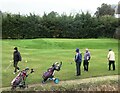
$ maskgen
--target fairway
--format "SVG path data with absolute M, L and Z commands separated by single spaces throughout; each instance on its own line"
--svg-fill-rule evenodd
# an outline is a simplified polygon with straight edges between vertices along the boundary
M 14 69 L 12 64 L 6 71 L 6 69 L 12 59 L 13 53 L 13 49 L 16 45 L 17 46 L 22 56 L 22 61 L 18 64 L 21 70 L 25 68 L 26 67 L 32 68 L 36 71 L 28 77 L 27 82 L 28 84 L 32 84 L 41 83 L 42 79 L 42 75 L 54 62 L 58 61 L 58 62 L 62 61 L 63 63 L 62 67 L 60 72 L 56 72 L 55 75 L 55 77 L 59 78 L 61 81 L 79 79 L 93 77 L 110 75 L 114 75 L 118 74 L 118 40 L 112 39 L 27 39 L 25 40 L 2 40 L 2 87 L 10 86 L 10 83 L 12 80 L 16 75 L 13 74 Z M 89 48 L 89 49 L 91 53 L 91 58 L 89 68 L 89 72 L 84 72 L 83 69 L 83 64 L 81 64 L 82 74 L 80 77 L 75 76 L 75 64 L 74 60 L 75 50 L 77 48 L 79 48 L 82 53 L 82 58 L 83 58 L 85 50 L 85 48 Z M 116 55 L 116 61 L 115 66 L 116 64 L 116 70 L 114 71 L 108 71 L 108 64 L 107 59 L 108 49 L 111 48 L 112 48 Z M 71 63 L 72 61 L 72 65 Z

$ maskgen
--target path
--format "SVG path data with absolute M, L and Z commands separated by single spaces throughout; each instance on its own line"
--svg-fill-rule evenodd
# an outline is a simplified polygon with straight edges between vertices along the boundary
M 60 81 L 60 83 L 58 84 L 52 84 L 53 86 L 56 85 L 66 85 L 70 84 L 68 85 L 73 84 L 79 84 L 92 82 L 93 83 L 99 81 L 113 80 L 118 80 L 118 75 L 111 75 L 113 76 L 108 76 L 96 77 L 81 79 L 70 80 L 64 81 Z M 29 88 L 34 87 L 40 86 L 44 87 L 48 85 L 52 85 L 50 84 L 46 84 L 48 83 L 44 84 L 38 83 L 40 84 L 33 84 L 29 85 Z M 0 88 L 0 90 L 3 90 L 1 91 L 6 90 L 10 90 L 11 87 L 3 87 L 5 88 Z

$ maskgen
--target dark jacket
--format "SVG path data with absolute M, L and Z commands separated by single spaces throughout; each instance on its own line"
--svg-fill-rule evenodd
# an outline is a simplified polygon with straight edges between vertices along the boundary
M 76 53 L 75 58 L 75 62 L 82 62 L 82 54 L 78 53 Z
M 23 60 L 22 59 L 19 51 L 15 51 L 13 54 L 13 60 L 16 62 Z

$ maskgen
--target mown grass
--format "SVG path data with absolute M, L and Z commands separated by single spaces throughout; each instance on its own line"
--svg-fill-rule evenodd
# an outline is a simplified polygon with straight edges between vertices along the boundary
M 55 73 L 55 77 L 57 77 L 61 80 L 70 80 L 82 78 L 86 78 L 100 76 L 111 75 L 118 74 L 118 40 L 112 39 L 27 39 L 25 40 L 3 40 L 2 43 L 2 85 L 3 87 L 8 86 L 10 86 L 10 83 L 12 80 L 16 75 L 13 75 L 12 73 L 14 69 L 13 66 L 10 66 L 10 68 L 6 70 L 6 69 L 10 63 L 10 60 L 12 60 L 13 49 L 16 45 L 18 47 L 23 59 L 22 62 L 19 62 L 19 67 L 20 65 L 21 70 L 27 67 L 35 69 L 35 73 L 32 74 L 28 77 L 27 82 L 28 84 L 41 83 L 42 79 L 42 75 L 54 62 L 59 61 L 57 62 L 62 61 L 63 63 L 63 65 L 61 71 Z M 83 70 L 83 64 L 81 64 L 82 73 L 81 77 L 76 77 L 75 74 L 75 62 L 73 61 L 75 53 L 75 49 L 79 47 L 81 52 L 84 57 L 85 48 L 89 48 L 89 49 L 91 53 L 91 57 L 92 57 L 90 61 L 89 72 L 87 73 L 86 74 Z M 114 51 L 116 55 L 116 70 L 114 71 L 108 71 L 108 66 L 107 55 L 109 47 L 110 49 L 111 47 Z M 27 63 L 25 62 L 27 59 Z M 71 63 L 72 61 L 72 65 Z

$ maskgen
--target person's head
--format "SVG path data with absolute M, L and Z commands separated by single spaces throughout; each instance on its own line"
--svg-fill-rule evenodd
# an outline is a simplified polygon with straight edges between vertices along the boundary
M 76 47 L 76 52 L 79 53 L 79 49 L 77 48 Z
M 88 52 L 88 48 L 86 48 L 86 52 Z
M 109 49 L 109 51 L 112 51 L 112 49 Z
M 15 46 L 14 51 L 18 51 L 18 48 L 16 47 Z

